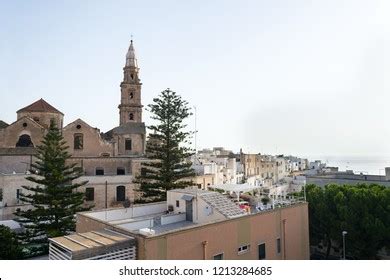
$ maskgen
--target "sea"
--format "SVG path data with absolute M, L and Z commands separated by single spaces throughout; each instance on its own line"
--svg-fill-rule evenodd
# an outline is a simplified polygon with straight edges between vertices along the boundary
M 320 160 L 328 166 L 337 167 L 339 168 L 339 171 L 353 170 L 356 175 L 361 173 L 371 175 L 385 175 L 385 167 L 390 167 L 390 156 L 386 157 L 370 156 L 308 156 L 309 161 Z

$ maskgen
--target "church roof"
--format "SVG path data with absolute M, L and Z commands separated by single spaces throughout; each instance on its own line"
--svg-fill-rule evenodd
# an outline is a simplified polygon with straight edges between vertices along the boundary
M 5 122 L 1 120 L 0 121 L 0 129 L 2 129 L 8 127 L 9 125 Z
M 105 133 L 103 137 L 107 140 L 113 139 L 113 135 L 132 134 L 146 134 L 146 130 L 145 125 L 146 124 L 142 123 L 129 122 L 117 127 L 116 127 L 109 131 Z
M 43 99 L 42 98 L 37 101 L 17 111 L 17 113 L 24 112 L 45 112 L 56 113 L 64 115 L 64 114 L 48 103 Z

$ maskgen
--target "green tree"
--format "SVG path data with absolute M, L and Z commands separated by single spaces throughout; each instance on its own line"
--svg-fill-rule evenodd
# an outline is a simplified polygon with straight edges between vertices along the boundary
M 19 244 L 16 234 L 11 231 L 8 227 L 1 225 L 0 226 L 0 260 L 14 260 L 21 259 L 23 258 L 23 254 L 21 246 Z
M 359 184 L 361 185 L 342 185 L 330 184 L 323 188 L 313 185 L 309 185 L 306 187 L 309 206 L 310 241 L 312 245 L 316 245 L 322 241 L 327 247 L 326 258 L 329 257 L 330 250 L 333 245 L 337 246 L 342 244 L 342 231 L 346 230 L 348 233 L 346 237 L 347 245 L 347 253 L 358 259 L 375 259 L 379 250 L 385 247 L 389 249 L 390 229 L 390 189 L 384 186 Z
M 75 213 L 82 211 L 88 210 L 92 207 L 83 207 L 85 194 L 76 190 L 88 182 L 74 183 L 71 182 L 83 175 L 81 169 L 76 167 L 76 164 L 67 165 L 66 160 L 70 158 L 66 144 L 59 130 L 52 122 L 50 127 L 41 144 L 37 149 L 36 162 L 32 164 L 31 172 L 35 174 L 26 178 L 26 179 L 38 185 L 32 187 L 24 186 L 25 192 L 21 194 L 20 200 L 32 205 L 32 209 L 21 211 L 15 213 L 18 218 L 16 220 L 24 225 L 25 231 L 20 237 L 23 244 L 28 248 L 32 255 L 45 254 L 48 250 L 48 238 L 62 236 L 70 233 L 75 230 Z
M 153 99 L 153 103 L 147 107 L 152 114 L 152 118 L 157 123 L 148 127 L 152 131 L 149 135 L 146 147 L 146 156 L 149 160 L 141 164 L 141 172 L 136 181 L 139 185 L 139 202 L 153 202 L 166 200 L 166 191 L 177 188 L 184 188 L 193 184 L 191 178 L 196 175 L 191 167 L 192 163 L 188 159 L 193 153 L 189 147 L 191 132 L 185 131 L 186 126 L 184 123 L 185 119 L 192 115 L 187 102 L 182 99 L 179 95 L 169 89 L 165 89 L 158 97 Z

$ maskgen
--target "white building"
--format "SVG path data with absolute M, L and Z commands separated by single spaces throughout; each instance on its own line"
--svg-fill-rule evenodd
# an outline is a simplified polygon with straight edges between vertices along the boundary
M 243 182 L 244 175 L 242 165 L 238 162 L 231 151 L 224 150 L 223 148 L 213 148 L 213 150 L 206 149 L 199 151 L 196 155 L 192 157 L 193 167 L 198 177 L 199 176 L 212 175 L 212 185 L 217 184 L 234 184 Z

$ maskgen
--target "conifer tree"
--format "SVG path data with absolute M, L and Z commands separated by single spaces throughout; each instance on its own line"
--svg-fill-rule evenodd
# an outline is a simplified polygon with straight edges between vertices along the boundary
M 85 185 L 87 181 L 79 183 L 72 183 L 72 181 L 82 176 L 82 171 L 74 164 L 68 165 L 65 161 L 71 157 L 67 150 L 66 142 L 58 129 L 52 121 L 49 129 L 40 146 L 37 147 L 36 161 L 31 166 L 31 171 L 34 175 L 27 177 L 26 179 L 38 185 L 32 187 L 24 186 L 25 192 L 20 195 L 20 200 L 34 206 L 29 210 L 15 212 L 18 221 L 24 225 L 25 233 L 21 235 L 22 244 L 34 255 L 46 253 L 48 249 L 48 238 L 56 237 L 66 235 L 75 230 L 75 213 L 82 211 L 88 210 L 92 207 L 83 207 L 85 194 L 77 191 L 78 187 Z
M 177 188 L 184 188 L 193 184 L 191 177 L 195 176 L 194 170 L 191 167 L 192 163 L 189 161 L 189 157 L 193 155 L 193 151 L 189 148 L 191 132 L 184 131 L 187 125 L 183 122 L 192 114 L 188 106 L 188 102 L 184 101 L 180 96 L 168 88 L 162 92 L 158 97 L 153 99 L 153 104 L 148 105 L 149 111 L 153 114 L 152 119 L 156 121 L 156 124 L 147 127 L 152 131 L 149 135 L 146 147 L 146 157 L 150 160 L 141 164 L 141 174 L 137 177 L 136 181 L 139 185 L 139 189 L 140 195 L 139 202 L 153 202 L 166 200 L 166 191 Z
M 12 232 L 10 228 L 3 225 L 0 225 L 0 260 L 14 260 L 21 259 L 23 258 L 23 254 L 22 249 L 18 241 L 16 234 Z

